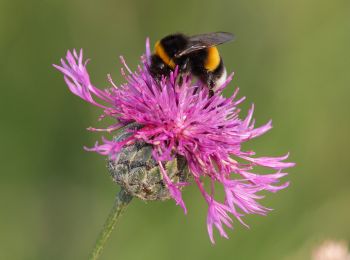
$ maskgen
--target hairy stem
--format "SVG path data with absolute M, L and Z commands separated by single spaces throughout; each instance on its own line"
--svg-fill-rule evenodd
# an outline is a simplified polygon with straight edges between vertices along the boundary
M 132 199 L 132 196 L 126 192 L 122 187 L 120 191 L 117 195 L 115 202 L 112 209 L 111 210 L 109 215 L 105 222 L 104 226 L 96 242 L 93 250 L 89 258 L 90 260 L 94 260 L 98 259 L 101 254 L 103 249 L 111 234 L 119 218 L 125 210 Z

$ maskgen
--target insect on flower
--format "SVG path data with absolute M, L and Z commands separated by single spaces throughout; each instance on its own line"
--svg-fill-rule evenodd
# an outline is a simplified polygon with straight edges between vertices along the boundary
M 126 82 L 118 87 L 109 76 L 111 87 L 104 90 L 97 88 L 91 83 L 87 69 L 87 61 L 83 61 L 83 52 L 67 52 L 66 59 L 61 59 L 61 66 L 53 65 L 64 74 L 65 81 L 72 93 L 103 110 L 103 117 L 114 118 L 116 123 L 104 129 L 88 128 L 92 131 L 103 131 L 113 134 L 114 138 L 102 139 L 102 143 L 86 149 L 109 157 L 109 168 L 113 179 L 121 185 L 131 194 L 145 200 L 171 198 L 187 212 L 181 193 L 182 188 L 192 183 L 196 185 L 208 206 L 207 226 L 210 239 L 214 244 L 213 227 L 217 228 L 221 236 L 228 238 L 223 226 L 232 228 L 231 215 L 245 225 L 242 218 L 247 214 L 266 215 L 270 209 L 263 206 L 257 201 L 262 198 L 261 191 L 275 192 L 287 187 L 289 182 L 279 183 L 280 179 L 287 174 L 284 170 L 295 165 L 286 161 L 288 155 L 277 157 L 255 157 L 254 151 L 244 151 L 240 148 L 242 144 L 265 133 L 272 128 L 271 121 L 256 128 L 252 119 L 254 106 L 250 108 L 245 118 L 240 117 L 238 106 L 245 98 L 237 98 L 238 89 L 229 97 L 223 97 L 222 92 L 232 79 L 233 73 L 223 83 L 216 87 L 215 93 L 210 94 L 208 86 L 200 80 L 194 80 L 191 73 L 184 75 L 181 84 L 178 83 L 179 71 L 177 67 L 166 76 L 159 81 L 155 79 L 151 71 L 151 55 L 148 39 L 146 46 L 146 55 L 141 59 L 142 65 L 133 73 L 121 58 L 126 71 L 121 70 Z M 214 183 L 222 184 L 225 194 L 225 200 L 219 203 L 214 195 Z M 254 172 L 255 166 L 260 166 L 270 169 L 273 173 L 264 175 Z M 211 184 L 209 188 L 201 181 L 207 177 Z
M 168 35 L 155 43 L 155 52 L 151 57 L 151 62 L 150 71 L 153 77 L 159 80 L 164 76 L 168 76 L 177 66 L 180 73 L 184 73 L 189 72 L 203 82 L 211 91 L 211 96 L 216 87 L 221 85 L 226 81 L 227 73 L 223 61 L 216 46 L 233 40 L 235 35 L 225 32 L 216 32 L 214 33 L 210 33 L 191 36 L 187 36 L 180 33 Z

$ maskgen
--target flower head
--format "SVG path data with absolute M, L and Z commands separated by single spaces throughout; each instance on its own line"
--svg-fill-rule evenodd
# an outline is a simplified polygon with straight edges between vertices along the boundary
M 193 81 L 191 75 L 180 75 L 176 69 L 168 78 L 163 77 L 160 82 L 151 77 L 149 70 L 150 51 L 147 40 L 146 55 L 142 59 L 142 64 L 136 72 L 132 72 L 121 57 L 121 61 L 127 72 L 121 70 L 126 82 L 117 87 L 109 75 L 110 87 L 104 90 L 95 87 L 91 82 L 86 67 L 87 61 L 83 62 L 83 52 L 67 51 L 66 60 L 61 59 L 61 66 L 53 65 L 64 74 L 64 79 L 72 93 L 92 104 L 104 110 L 102 117 L 112 117 L 116 123 L 104 129 L 88 128 L 93 131 L 105 131 L 110 134 L 124 126 L 136 123 L 141 127 L 130 130 L 128 137 L 122 140 L 102 138 L 102 143 L 86 150 L 96 152 L 113 158 L 126 146 L 141 142 L 151 146 L 154 160 L 158 163 L 164 183 L 167 187 L 172 198 L 186 211 L 185 203 L 182 199 L 180 187 L 189 183 L 173 183 L 163 162 L 172 161 L 177 155 L 185 158 L 192 177 L 208 205 L 208 215 L 207 222 L 210 239 L 214 244 L 213 233 L 213 225 L 217 228 L 222 236 L 227 237 L 223 225 L 232 228 L 231 214 L 246 226 L 241 218 L 246 214 L 256 214 L 265 215 L 270 209 L 260 205 L 258 201 L 263 196 L 256 194 L 262 191 L 275 192 L 288 186 L 288 183 L 278 184 L 280 178 L 286 175 L 283 169 L 294 166 L 294 163 L 285 162 L 289 154 L 281 157 L 252 157 L 256 154 L 252 151 L 246 152 L 241 149 L 242 143 L 259 136 L 271 129 L 271 121 L 259 127 L 255 127 L 252 118 L 254 106 L 249 110 L 247 115 L 244 119 L 240 119 L 238 106 L 245 98 L 237 99 L 238 89 L 228 98 L 222 96 L 222 91 L 232 79 L 233 75 L 230 75 L 224 84 L 218 87 L 213 96 L 209 94 L 208 88 L 202 83 Z M 214 183 L 219 183 L 223 186 L 225 193 L 225 202 L 216 201 L 214 195 Z M 264 176 L 253 172 L 254 166 L 261 166 L 277 171 Z M 202 178 L 209 178 L 211 183 L 210 192 L 203 185 Z M 247 163 L 237 162 L 242 159 Z

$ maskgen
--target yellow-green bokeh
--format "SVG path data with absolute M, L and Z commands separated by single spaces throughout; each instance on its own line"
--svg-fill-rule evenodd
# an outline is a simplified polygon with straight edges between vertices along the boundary
M 0 114 L 1 118 L 0 137 L 1 178 L 0 185 L 0 259 L 86 259 L 114 200 L 118 188 L 108 177 L 104 157 L 83 151 L 82 145 L 92 145 L 100 136 L 85 130 L 89 125 L 102 126 L 95 118 L 102 112 L 72 95 L 65 85 L 61 74 L 50 65 L 58 62 L 67 49 L 84 48 L 85 56 L 91 58 L 89 68 L 94 84 L 102 88 L 107 86 L 106 74 L 110 73 L 121 84 L 119 55 L 124 55 L 130 66 L 135 69 L 144 48 L 145 37 L 150 36 L 152 42 L 168 33 L 180 31 L 191 34 L 215 31 L 229 31 L 237 34 L 237 40 L 220 48 L 228 70 L 236 73 L 228 92 L 239 86 L 241 96 L 248 96 L 243 108 L 244 114 L 252 101 L 256 107 L 255 117 L 259 126 L 272 118 L 274 127 L 271 132 L 247 144 L 244 148 L 256 150 L 259 155 L 280 155 L 291 151 L 290 160 L 298 163 L 286 180 L 292 181 L 289 188 L 276 194 L 268 194 L 262 204 L 275 209 L 268 217 L 252 216 L 245 218 L 252 228 L 248 230 L 235 221 L 235 231 L 229 231 L 229 241 L 216 235 L 217 245 L 211 246 L 206 229 L 206 205 L 195 187 L 186 188 L 184 195 L 188 210 L 187 217 L 173 201 L 144 203 L 135 199 L 120 221 L 101 259 L 244 259 L 309 259 L 310 249 L 319 241 L 326 238 L 350 240 L 350 173 L 349 169 L 350 95 L 350 2 L 346 0 L 327 1 L 311 0 L 281 1 L 274 0 L 256 1 L 216 1 L 182 0 L 174 1 L 64 0 L 60 1 L 42 0 L 20 1 L 0 0 Z

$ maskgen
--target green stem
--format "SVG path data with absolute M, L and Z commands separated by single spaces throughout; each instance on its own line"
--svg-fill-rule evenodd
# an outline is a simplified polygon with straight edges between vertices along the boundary
M 103 229 L 100 234 L 96 242 L 93 250 L 89 258 L 90 260 L 94 260 L 98 259 L 115 226 L 119 218 L 125 210 L 132 199 L 132 196 L 126 192 L 122 187 L 120 191 L 117 195 L 115 202 L 106 221 L 105 222 Z

